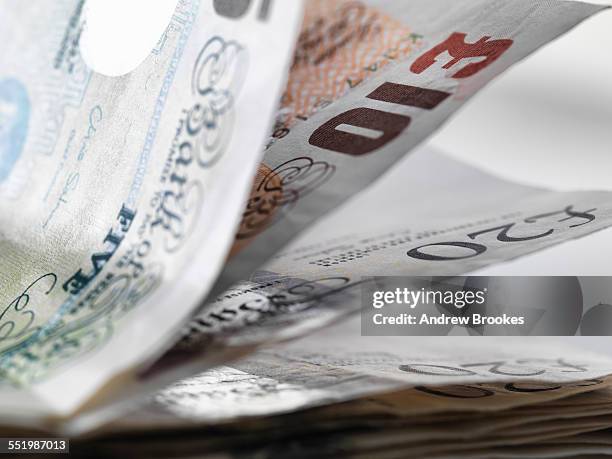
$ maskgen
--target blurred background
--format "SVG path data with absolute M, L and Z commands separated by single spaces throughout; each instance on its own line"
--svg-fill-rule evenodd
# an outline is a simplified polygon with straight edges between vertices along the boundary
M 595 189 L 612 190 L 612 9 L 590 19 L 566 35 L 540 50 L 505 74 L 480 93 L 430 141 L 432 145 L 455 157 L 512 180 L 535 186 L 564 190 Z M 612 228 L 600 233 L 482 271 L 485 275 L 599 275 L 612 276 Z M 591 2 L 612 5 L 612 0 Z
M 542 49 L 495 81 L 478 95 L 430 141 L 432 145 L 455 157 L 503 177 L 530 185 L 562 190 L 599 189 L 612 191 L 612 9 L 593 17 L 574 30 Z M 479 271 L 483 275 L 507 275 L 612 276 L 612 228 L 596 234 Z M 563 339 L 585 348 L 612 355 L 612 338 L 568 337 Z M 592 1 L 612 6 L 612 1 Z

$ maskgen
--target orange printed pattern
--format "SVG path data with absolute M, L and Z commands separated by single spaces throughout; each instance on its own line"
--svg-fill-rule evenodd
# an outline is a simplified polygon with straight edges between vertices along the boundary
M 309 0 L 300 37 L 298 43 L 285 94 L 282 101 L 276 128 L 275 137 L 284 137 L 296 120 L 307 118 L 344 95 L 350 90 L 393 61 L 404 58 L 420 48 L 422 37 L 403 24 L 379 11 L 354 0 Z

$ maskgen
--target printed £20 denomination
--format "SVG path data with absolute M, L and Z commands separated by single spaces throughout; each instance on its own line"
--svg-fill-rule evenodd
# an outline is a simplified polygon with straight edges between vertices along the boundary
M 206 348 L 202 344 L 214 337 L 234 343 L 257 343 L 304 332 L 352 312 L 362 310 L 365 324 L 367 313 L 377 314 L 382 311 L 372 307 L 371 298 L 359 289 L 392 290 L 394 276 L 459 276 L 544 249 L 609 227 L 612 223 L 612 193 L 603 191 L 561 192 L 533 188 L 503 180 L 443 155 L 431 148 L 420 148 L 409 157 L 401 160 L 382 181 L 321 222 L 274 257 L 266 266 L 207 305 L 185 330 L 183 342 L 174 349 L 174 356 L 199 350 L 205 354 Z M 582 302 L 574 304 L 572 296 L 540 308 L 549 312 L 527 327 L 534 334 L 571 336 L 577 331 L 583 311 Z M 380 335 L 434 336 L 451 334 L 452 325 L 380 327 Z M 442 317 L 442 309 L 432 306 L 418 311 Z M 568 327 L 555 329 L 565 316 L 569 316 Z M 387 286 L 381 279 L 372 279 L 372 275 L 389 277 Z M 367 336 L 372 330 L 365 326 L 362 332 Z M 547 291 L 558 293 L 560 289 L 549 287 Z M 584 209 L 590 212 L 577 212 L 573 209 Z M 411 312 L 400 308 L 398 312 Z
M 69 415 L 102 388 L 110 398 L 113 376 L 122 375 L 122 388 L 146 380 L 145 365 L 171 344 L 179 327 L 208 293 L 229 253 L 237 228 L 239 240 L 215 290 L 244 279 L 300 231 L 366 187 L 435 129 L 493 77 L 601 8 L 575 2 L 488 1 L 460 2 L 310 1 L 301 35 L 297 38 L 302 3 L 273 0 L 181 0 L 165 34 L 147 60 L 128 76 L 113 79 L 92 73 L 81 60 L 78 48 L 84 1 L 66 0 L 58 2 L 9 2 L 0 20 L 4 49 L 0 56 L 0 117 L 1 121 L 0 226 L 0 367 L 3 380 L 14 387 L 0 392 L 0 406 L 5 417 L 16 403 L 14 386 L 23 387 L 19 395 L 35 393 L 44 414 Z M 285 287 L 270 312 L 282 323 L 282 311 L 308 311 L 330 292 L 347 294 L 340 301 L 349 305 L 358 268 L 346 273 L 333 272 L 340 263 L 314 257 L 287 270 L 282 256 L 267 282 Z M 564 210 L 592 214 L 605 206 L 554 198 L 550 208 L 530 203 L 525 214 L 491 215 L 507 226 Z M 555 235 L 537 240 L 560 241 L 572 222 L 537 218 L 537 236 L 553 230 Z M 423 262 L 407 255 L 411 249 L 429 253 L 423 244 L 461 241 L 455 232 L 452 239 L 404 239 L 403 260 Z M 274 130 L 272 120 L 296 37 L 298 45 Z M 204 318 L 223 322 L 230 315 L 223 300 L 204 310 Z M 237 355 L 214 347 L 199 364 L 206 367 Z M 490 249 L 485 255 L 456 261 L 463 267 L 495 261 Z M 260 170 L 241 224 L 240 217 L 257 166 Z M 331 315 L 311 313 L 310 329 L 321 324 Z M 516 225 L 505 230 L 496 225 L 502 236 L 516 237 Z M 267 152 L 261 165 L 260 152 L 270 131 Z M 592 223 L 577 227 L 577 234 L 591 231 Z M 255 297 L 246 309 L 257 312 Z
M 187 349 L 202 358 L 211 336 L 223 331 L 225 340 L 239 342 L 242 332 L 250 342 L 268 341 L 275 335 L 287 337 L 292 326 L 303 332 L 358 306 L 352 288 L 374 272 L 390 275 L 458 275 L 609 226 L 609 195 L 557 195 L 512 187 L 525 199 L 494 208 L 482 197 L 505 193 L 503 183 L 457 167 L 448 161 L 407 165 L 400 182 L 367 209 L 351 208 L 361 219 L 331 216 L 332 223 L 323 226 L 329 237 L 305 240 L 278 255 L 280 249 L 311 224 L 363 190 L 437 128 L 496 75 L 602 8 L 574 2 L 459 2 L 390 2 L 373 0 L 361 2 L 311 0 L 308 7 L 274 131 L 247 204 L 231 256 L 214 290 L 220 297 L 206 305 L 186 330 Z M 448 202 L 436 183 L 455 183 L 454 201 Z M 585 219 L 566 220 L 567 213 L 590 215 Z M 253 274 L 271 255 L 278 254 L 261 272 Z M 481 178 L 483 187 L 472 195 L 473 187 Z M 404 196 L 404 202 L 389 202 L 396 195 Z M 460 199 L 464 192 L 473 200 Z
M 238 232 L 238 238 L 244 249 L 227 263 L 215 290 L 219 293 L 234 282 L 245 279 L 269 257 L 316 220 L 366 188 L 408 152 L 423 141 L 487 83 L 515 63 L 604 7 L 574 2 L 490 1 L 459 2 L 418 0 L 409 2 L 325 0 L 310 0 L 275 129 L 263 161 L 269 172 L 258 180 L 258 191 L 247 206 L 242 227 L 249 226 L 250 232 Z M 247 244 L 243 241 L 255 235 L 257 239 Z
M 432 164 L 406 164 L 401 182 L 380 195 L 367 208 L 352 207 L 352 216 L 342 211 L 319 229 L 326 237 L 309 237 L 278 254 L 278 250 L 300 231 L 365 188 L 443 122 L 489 80 L 519 60 L 601 8 L 578 3 L 488 2 L 384 2 L 310 1 L 275 128 L 238 230 L 236 245 L 215 291 L 222 294 L 204 307 L 184 331 L 184 339 L 144 377 L 148 380 L 180 363 L 185 364 L 186 374 L 219 360 L 225 350 L 230 359 L 241 345 L 250 350 L 256 345 L 303 334 L 360 307 L 358 286 L 364 277 L 380 272 L 389 275 L 461 274 L 497 262 L 506 260 L 610 226 L 609 194 L 558 194 L 531 190 L 458 168 L 454 163 L 433 158 Z M 478 243 L 489 248 L 478 256 L 456 249 L 445 262 L 410 257 L 416 251 L 469 234 L 482 233 Z M 582 220 L 580 226 L 549 214 L 562 210 L 594 210 L 593 219 Z M 513 242 L 496 240 L 492 228 L 506 229 Z M 512 188 L 513 202 L 489 201 L 484 197 L 503 196 Z M 436 183 L 455 184 L 451 200 Z M 271 263 L 253 276 L 253 271 L 276 252 Z M 388 202 L 395 196 L 403 196 L 403 202 Z M 229 290 L 221 290 L 238 280 Z

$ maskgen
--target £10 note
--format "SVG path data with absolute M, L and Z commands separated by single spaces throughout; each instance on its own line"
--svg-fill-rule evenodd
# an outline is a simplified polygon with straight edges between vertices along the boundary
M 371 184 L 402 157 L 429 136 L 486 84 L 511 66 L 604 7 L 575 2 L 485 1 L 456 2 L 451 0 L 396 2 L 384 0 L 353 1 L 341 0 L 312 0 L 307 3 L 307 11 L 274 132 L 237 234 L 238 250 L 225 267 L 215 290 L 218 294 L 235 282 L 246 279 L 268 258 L 321 216 L 333 210 Z M 487 128 L 474 125 L 475 130 Z

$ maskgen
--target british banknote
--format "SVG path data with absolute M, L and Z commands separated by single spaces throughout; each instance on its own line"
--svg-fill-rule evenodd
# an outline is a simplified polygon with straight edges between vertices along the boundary
M 2 81 L 2 212 L 2 299 L 4 303 L 1 368 L 5 387 L 0 394 L 3 416 L 28 419 L 45 415 L 71 415 L 154 378 L 160 369 L 148 365 L 171 344 L 179 328 L 206 295 L 226 257 L 268 129 L 301 16 L 300 2 L 181 1 L 166 34 L 148 59 L 132 74 L 116 79 L 93 74 L 83 64 L 78 49 L 83 1 L 26 4 L 12 2 L 0 19 L 7 50 L 0 58 L 6 76 Z M 436 128 L 485 83 L 528 54 L 602 8 L 576 2 L 472 1 L 461 4 L 442 0 L 431 2 L 309 2 L 276 126 L 238 233 L 238 243 L 216 289 L 243 279 L 304 228 L 366 186 Z M 522 214 L 493 213 L 507 225 L 518 225 L 507 218 L 522 217 L 532 230 L 555 233 L 543 243 L 557 242 L 598 229 L 606 220 L 605 196 L 582 195 L 571 198 L 543 194 L 530 201 L 538 213 Z M 312 278 L 329 261 L 305 260 L 284 273 L 279 264 L 269 280 L 255 282 L 255 301 L 262 285 L 278 285 L 278 276 L 300 281 L 288 287 L 299 300 L 282 299 L 284 311 L 304 309 L 303 303 L 320 304 L 320 289 L 350 295 L 344 277 Z M 195 368 L 218 365 L 278 336 L 265 334 L 276 327 L 250 327 L 236 336 L 236 346 L 228 348 L 226 338 L 237 330 L 222 324 L 223 340 L 197 347 Z M 495 248 L 473 265 L 514 257 L 539 246 L 527 244 L 520 250 Z M 312 319 L 300 331 L 316 328 L 338 315 L 330 307 L 328 313 L 310 313 Z M 214 301 L 196 320 L 212 318 L 220 304 Z M 240 300 L 246 291 L 241 287 L 227 298 Z M 571 223 L 541 218 L 541 211 Z M 593 209 L 572 206 L 597 203 L 598 217 Z M 297 316 L 285 314 L 288 325 L 295 324 Z M 290 326 L 280 338 L 294 336 Z M 33 35 L 22 34 L 25 23 Z
M 360 316 L 350 317 L 362 308 L 361 287 L 373 273 L 413 275 L 425 272 L 455 274 L 472 270 L 537 250 L 609 225 L 609 192 L 561 193 L 527 187 L 499 179 L 429 148 L 423 148 L 404 160 L 382 181 L 331 217 L 322 221 L 275 258 L 253 278 L 228 291 L 188 324 L 180 341 L 158 361 L 131 381 L 124 380 L 121 389 L 84 412 L 69 428 L 88 430 L 115 418 L 134 402 L 156 388 L 253 351 L 260 346 L 301 336 L 316 329 L 339 321 L 338 325 L 288 347 L 271 358 L 272 350 L 267 353 L 275 370 L 274 377 L 295 376 L 292 366 L 299 362 L 296 372 L 338 361 L 340 365 L 324 377 L 331 377 L 338 371 L 340 380 L 331 392 L 313 390 L 325 400 L 399 388 L 418 377 L 418 370 L 409 374 L 398 370 L 403 358 L 391 356 L 401 347 L 434 357 L 434 364 L 458 370 L 436 384 L 449 384 L 458 377 L 486 382 L 495 381 L 495 373 L 480 372 L 478 368 L 457 369 L 456 364 L 481 354 L 485 363 L 503 358 L 520 359 L 519 341 L 491 341 L 490 353 L 482 355 L 482 341 L 469 339 L 470 331 L 464 327 L 442 327 L 433 331 L 439 338 L 361 337 Z M 513 244 L 497 240 L 493 231 L 483 242 L 488 245 L 487 252 L 478 257 L 456 260 L 452 266 L 440 261 L 415 259 L 408 255 L 412 249 L 431 242 L 467 240 L 464 235 L 486 229 L 504 227 L 515 222 L 517 235 L 546 234 L 552 227 L 557 234 Z M 568 377 L 565 381 L 605 376 L 612 370 L 606 358 L 590 361 L 588 373 L 554 370 L 559 353 L 544 357 L 553 373 L 539 370 L 500 370 L 497 382 L 524 374 L 546 383 Z M 345 368 L 342 363 L 359 362 L 360 354 L 367 358 L 369 348 L 374 362 L 380 357 L 381 367 L 365 367 L 365 372 L 382 371 L 377 377 L 363 379 L 350 371 L 346 372 L 348 384 L 341 382 Z M 584 305 L 574 305 L 566 311 L 549 304 L 549 314 L 574 314 L 579 306 L 581 317 L 602 301 L 612 304 L 612 292 L 607 296 L 586 296 Z M 570 204 L 592 210 L 590 223 L 573 229 L 563 211 Z M 291 406 L 290 401 L 280 400 L 275 403 L 262 397 L 262 405 L 250 403 L 244 407 L 268 409 L 273 405 L 281 410 Z M 534 348 L 550 349 L 550 343 L 532 338 L 524 355 L 531 355 Z M 563 212 L 543 219 L 544 226 L 528 222 L 533 215 L 549 215 L 552 208 Z M 308 403 L 310 398 L 302 393 L 295 400 Z M 566 347 L 578 356 L 583 350 Z M 416 178 L 406 184 L 405 177 L 411 174 Z M 451 340 L 454 336 L 464 340 L 461 344 Z M 434 172 L 439 181 L 427 180 Z M 572 325 L 576 331 L 580 325 L 579 321 Z M 285 353 L 296 351 L 294 358 Z M 432 334 L 431 327 L 423 333 Z M 375 214 L 378 218 L 363 218 Z M 573 221 L 587 222 L 590 218 Z
M 109 451 L 131 449 L 136 454 L 155 454 L 165 450 L 171 457 L 182 457 L 197 451 L 201 456 L 218 454 L 234 457 L 287 457 L 305 457 L 322 454 L 358 457 L 370 455 L 400 457 L 445 457 L 454 453 L 488 457 L 502 446 L 517 455 L 523 446 L 535 446 L 544 442 L 587 443 L 584 433 L 598 432 L 610 428 L 611 394 L 608 381 L 591 380 L 573 384 L 513 383 L 440 386 L 422 386 L 383 395 L 373 395 L 344 403 L 333 403 L 328 399 L 323 407 L 271 416 L 270 408 L 291 400 L 295 403 L 309 392 L 323 391 L 334 385 L 334 377 L 341 373 L 329 373 L 326 368 L 310 368 L 285 362 L 285 366 L 294 369 L 293 378 L 278 374 L 267 361 L 252 361 L 234 368 L 224 368 L 172 386 L 158 394 L 147 407 L 126 417 L 78 446 L 82 452 L 98 448 Z M 170 451 L 163 443 L 171 435 L 179 445 Z M 609 442 L 603 435 L 590 441 L 608 446 Z M 563 452 L 568 456 L 574 449 L 570 447 Z
M 557 192 L 525 186 L 499 179 L 429 148 L 423 148 L 397 164 L 394 170 L 368 191 L 316 225 L 275 257 L 251 278 L 222 295 L 194 319 L 184 331 L 183 346 L 213 338 L 236 344 L 263 342 L 274 337 L 281 339 L 308 329 L 310 323 L 321 324 L 362 308 L 360 287 L 371 276 L 406 276 L 429 275 L 452 276 L 467 273 L 609 227 L 612 209 L 609 192 Z M 612 299 L 592 297 L 584 308 L 596 306 L 597 302 Z M 572 335 L 581 324 L 574 323 Z
M 3 1 L 0 22 L 1 51 L 0 100 L 1 125 L 0 224 L 0 378 L 6 390 L 0 390 L 1 411 L 10 413 L 29 399 L 41 410 L 67 414 L 113 378 L 159 353 L 200 301 L 216 277 L 231 243 L 234 231 L 277 106 L 301 16 L 301 2 L 181 0 L 159 44 L 134 72 L 119 78 L 106 77 L 88 70 L 79 53 L 79 38 L 83 28 L 83 0 L 27 2 Z
M 368 186 L 442 124 L 491 80 L 514 64 L 603 7 L 574 2 L 492 1 L 411 1 L 367 0 L 362 2 L 313 0 L 308 2 L 303 26 L 276 125 L 237 236 L 239 251 L 226 265 L 214 291 L 220 293 L 234 282 L 245 279 L 268 258 L 319 217 L 333 210 Z M 487 126 L 473 126 L 477 130 Z
M 333 212 L 327 223 L 276 256 L 272 254 L 296 234 L 307 229 L 318 218 L 358 194 L 422 139 L 422 135 L 441 123 L 484 84 L 543 41 L 512 39 L 506 52 L 492 59 L 459 53 L 448 63 L 448 31 L 436 33 L 445 24 L 494 27 L 504 22 L 495 14 L 507 16 L 500 4 L 478 1 L 461 3 L 424 3 L 366 2 L 359 6 L 342 2 L 310 2 L 275 131 L 254 184 L 232 253 L 215 291 L 238 279 L 245 281 L 220 294 L 218 300 L 207 303 L 192 323 L 184 341 L 200 340 L 199 349 L 206 349 L 212 336 L 236 343 L 268 341 L 306 332 L 358 306 L 354 286 L 365 275 L 460 274 L 607 227 L 609 210 L 607 193 L 556 195 L 540 190 L 502 186 L 500 181 L 445 164 L 417 162 L 397 174 L 396 185 L 371 196 L 367 211 L 355 203 L 350 212 Z M 415 123 L 366 154 L 353 154 L 315 145 L 312 135 L 325 120 L 358 110 L 364 103 L 364 112 L 390 110 L 396 114 L 403 113 Z M 549 20 L 550 5 L 513 3 L 522 19 L 517 22 L 517 33 L 527 39 L 560 32 Z M 386 22 L 398 19 L 406 15 L 406 24 L 417 24 L 436 38 L 421 46 L 411 31 L 408 40 L 393 44 L 378 61 L 370 47 L 374 39 L 390 40 L 384 31 L 396 30 Z M 377 145 L 367 140 L 374 129 L 350 125 L 350 120 L 328 133 L 359 145 Z M 427 73 L 412 70 L 427 52 L 430 58 L 439 51 Z M 328 72 L 353 58 L 366 60 L 371 66 L 349 65 L 346 72 Z M 426 88 L 432 85 L 449 96 L 437 93 L 439 106 L 422 107 L 431 101 Z M 378 98 L 389 91 L 407 98 L 395 104 Z M 570 17 L 564 8 L 582 8 L 586 5 L 555 3 L 562 17 Z M 340 38 L 328 33 L 337 24 L 348 30 Z M 253 269 L 272 255 L 272 261 L 253 277 Z M 458 73 L 462 66 L 458 54 L 467 59 L 468 75 Z M 540 27 L 543 22 L 552 27 L 547 33 Z M 440 47 L 427 48 L 440 39 Z M 306 68 L 309 61 L 317 70 Z
M 538 421 L 540 415 L 554 416 L 555 407 L 547 411 L 540 406 L 547 402 L 583 393 L 599 392 L 609 386 L 609 380 L 596 378 L 580 380 L 580 376 L 588 376 L 588 368 L 573 382 L 549 382 L 567 372 L 570 360 L 585 362 L 589 359 L 562 345 L 557 355 L 566 360 L 564 365 L 554 358 L 550 348 L 531 360 L 520 358 L 529 354 L 521 347 L 513 357 L 500 353 L 486 357 L 497 357 L 497 370 L 515 371 L 501 383 L 485 381 L 492 376 L 484 371 L 473 380 L 444 379 L 440 373 L 445 369 L 448 374 L 475 367 L 480 356 L 474 352 L 463 363 L 457 362 L 448 367 L 443 353 L 418 356 L 418 350 L 386 355 L 365 351 L 361 359 L 354 355 L 342 364 L 323 358 L 301 359 L 283 349 L 275 353 L 262 352 L 227 367 L 222 367 L 173 384 L 155 394 L 148 402 L 119 420 L 100 428 L 99 432 L 145 431 L 153 429 L 180 429 L 221 425 L 251 420 L 262 428 L 270 428 L 297 411 L 300 421 L 295 425 L 328 422 L 371 422 L 374 418 L 391 427 L 397 421 L 418 417 L 419 422 L 471 420 L 467 413 L 477 414 L 498 412 L 521 407 Z M 410 379 L 410 373 L 402 383 L 392 377 L 373 374 L 364 368 L 374 368 L 376 358 L 380 367 L 383 361 L 403 361 L 430 372 Z M 610 412 L 610 404 L 597 403 L 596 408 L 587 404 L 582 406 L 585 414 L 593 415 Z M 543 370 L 549 373 L 540 382 L 526 376 L 526 372 Z M 505 427 L 513 423 L 504 421 L 500 415 L 500 426 Z M 485 431 L 495 426 L 488 424 L 479 427 Z M 506 344 L 516 345 L 518 340 L 506 340 Z M 471 433 L 479 432 L 476 425 Z

